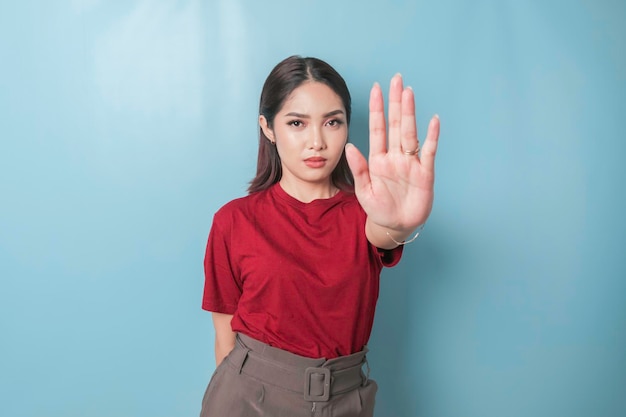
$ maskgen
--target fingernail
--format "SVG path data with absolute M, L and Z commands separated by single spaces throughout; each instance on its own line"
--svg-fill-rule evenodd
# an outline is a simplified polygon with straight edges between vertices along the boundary
M 378 82 L 374 82 L 373 87 L 375 87 L 379 86 L 379 83 Z
M 439 120 L 440 119 L 438 114 L 436 114 L 433 116 Z
M 397 76 L 398 76 L 402 78 L 402 74 L 399 72 L 394 75 Z
M 406 89 L 408 89 L 412 91 L 413 91 L 413 88 L 411 86 L 407 86 Z

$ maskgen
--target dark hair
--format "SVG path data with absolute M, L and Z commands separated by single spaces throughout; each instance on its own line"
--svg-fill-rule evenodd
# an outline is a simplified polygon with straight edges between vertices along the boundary
M 347 123 L 349 127 L 351 112 L 351 96 L 344 80 L 335 69 L 325 62 L 317 58 L 309 57 L 291 56 L 277 64 L 266 79 L 261 94 L 259 109 L 259 114 L 265 116 L 269 128 L 273 129 L 274 120 L 276 115 L 283 106 L 285 101 L 294 90 L 307 81 L 314 81 L 323 83 L 331 88 L 342 100 L 346 113 Z M 259 144 L 256 176 L 250 183 L 248 192 L 252 193 L 266 189 L 280 180 L 282 176 L 281 162 L 276 148 L 265 135 L 263 130 L 259 127 Z M 352 191 L 354 182 L 352 174 L 348 166 L 344 150 L 337 165 L 331 175 L 331 180 L 335 186 L 345 191 Z

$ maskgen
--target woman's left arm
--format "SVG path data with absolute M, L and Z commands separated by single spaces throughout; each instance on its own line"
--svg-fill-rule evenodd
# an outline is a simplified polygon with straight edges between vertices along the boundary
M 434 164 L 438 141 L 440 125 L 438 116 L 434 116 L 429 123 L 426 139 L 420 152 L 416 123 L 414 97 L 412 89 L 403 87 L 402 78 L 399 74 L 392 78 L 389 95 L 388 118 L 389 122 L 388 135 L 385 121 L 383 96 L 380 86 L 376 84 L 372 87 L 369 106 L 370 114 L 369 124 L 370 136 L 369 164 L 353 144 L 346 145 L 346 156 L 355 180 L 355 193 L 367 216 L 365 233 L 370 243 L 382 249 L 392 249 L 412 235 L 419 226 L 425 223 L 432 209 L 434 193 Z

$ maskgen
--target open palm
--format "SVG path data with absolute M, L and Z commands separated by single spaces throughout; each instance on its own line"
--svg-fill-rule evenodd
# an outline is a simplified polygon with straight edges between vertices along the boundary
M 439 119 L 436 115 L 430 121 L 426 138 L 420 154 L 416 153 L 419 148 L 416 121 L 413 89 L 403 87 L 402 77 L 398 74 L 392 78 L 390 86 L 388 112 L 389 127 L 387 131 L 385 120 L 383 95 L 380 87 L 377 83 L 372 87 L 369 106 L 370 114 L 369 118 L 370 144 L 369 165 L 361 153 L 352 144 L 346 146 L 346 156 L 355 181 L 355 191 L 357 198 L 371 221 L 381 226 L 395 230 L 411 230 L 424 223 L 430 214 L 433 202 L 434 174 L 434 165 L 439 133 Z

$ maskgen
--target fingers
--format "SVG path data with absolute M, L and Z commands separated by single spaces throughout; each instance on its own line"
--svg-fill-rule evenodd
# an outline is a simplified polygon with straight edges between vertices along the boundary
M 371 181 L 367 162 L 359 150 L 352 144 L 348 143 L 345 148 L 347 162 L 354 178 L 355 193 L 359 196 L 366 195 L 368 190 L 371 188 Z
M 370 159 L 373 155 L 387 152 L 386 151 L 386 131 L 384 111 L 384 102 L 381 88 L 379 84 L 375 83 L 371 90 L 370 95 L 369 109 L 370 111 L 369 119 L 370 141 Z
M 403 88 L 402 76 L 400 74 L 396 74 L 391 80 L 390 84 L 388 113 L 389 127 L 389 151 L 400 151 L 402 142 L 401 139 L 401 132 L 403 112 L 402 106 Z
M 402 108 L 401 131 L 401 150 L 404 152 L 417 152 L 419 145 L 417 133 L 414 94 L 412 89 L 409 87 L 402 91 Z
M 424 168 L 428 171 L 434 172 L 434 166 L 436 153 L 438 145 L 439 134 L 440 130 L 440 120 L 438 115 L 435 115 L 431 120 L 429 124 L 428 129 L 427 136 L 424 145 L 422 149 L 421 158 L 421 163 Z
M 389 151 L 395 153 L 417 152 L 419 144 L 415 112 L 415 103 L 414 92 L 410 87 L 404 88 L 401 74 L 396 74 L 391 80 L 389 94 L 388 117 L 388 135 L 387 137 L 384 109 L 384 101 L 381 89 L 377 82 L 373 85 L 370 95 L 370 117 L 369 121 L 370 135 L 370 158 L 377 154 L 383 154 Z M 431 131 L 429 126 L 429 137 Z M 434 148 L 436 152 L 436 142 Z M 438 129 L 436 135 L 438 138 Z

